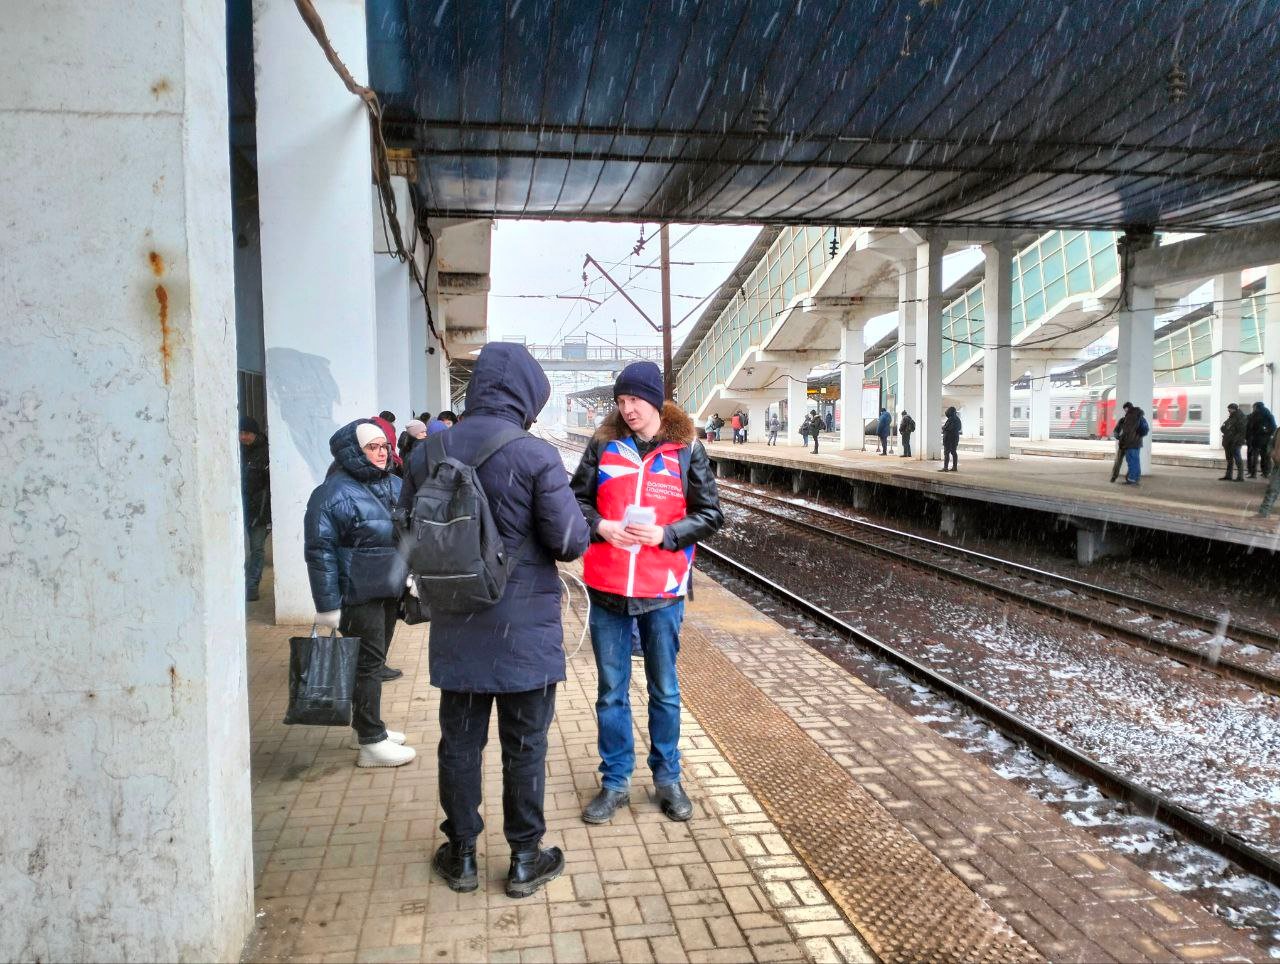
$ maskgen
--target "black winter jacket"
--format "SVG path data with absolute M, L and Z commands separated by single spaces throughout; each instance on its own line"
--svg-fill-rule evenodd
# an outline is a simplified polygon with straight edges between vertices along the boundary
M 405 590 L 408 568 L 397 546 L 396 528 L 391 514 L 400 496 L 401 480 L 369 462 L 357 442 L 356 425 L 372 421 L 362 418 L 341 428 L 329 439 L 334 461 L 324 482 L 311 493 L 304 519 L 304 547 L 313 599 L 318 612 L 326 612 L 376 599 L 399 598 Z
M 1246 443 L 1246 420 L 1244 414 L 1237 409 L 1228 416 L 1221 426 L 1222 440 L 1222 446 L 1230 448 L 1238 447 Z
M 533 535 L 508 581 L 502 600 L 480 613 L 433 613 L 429 640 L 431 683 L 444 690 L 481 693 L 526 692 L 566 679 L 561 618 L 561 584 L 555 561 L 570 561 L 584 554 L 589 540 L 587 525 L 569 489 L 564 464 L 555 449 L 547 442 L 531 436 L 508 443 L 477 470 L 507 552 L 516 552 Z M 483 348 L 472 373 L 464 418 L 442 435 L 448 456 L 468 462 L 496 431 L 514 426 L 529 427 L 551 396 L 546 374 L 522 345 L 492 341 Z M 416 445 L 407 463 L 400 506 L 411 511 L 416 491 L 429 474 L 427 445 Z
M 271 521 L 271 510 L 268 443 L 265 435 L 258 435 L 252 445 L 246 446 L 242 444 L 240 449 L 243 515 L 245 526 L 258 527 L 269 525 Z
M 961 420 L 954 410 L 950 408 L 942 428 L 942 440 L 945 447 L 953 448 L 958 445 L 959 440 L 962 430 Z
M 1246 418 L 1246 441 L 1251 446 L 1264 446 L 1269 444 L 1272 435 L 1276 429 L 1276 420 L 1269 409 L 1264 404 L 1261 409 L 1251 409 Z

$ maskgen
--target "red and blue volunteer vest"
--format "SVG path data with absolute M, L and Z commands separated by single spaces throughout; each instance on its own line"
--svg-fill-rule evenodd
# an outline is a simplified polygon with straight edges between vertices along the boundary
M 666 526 L 686 516 L 686 509 L 680 455 L 685 446 L 675 443 L 661 443 L 642 459 L 631 438 L 609 441 L 600 452 L 597 480 L 596 507 L 603 520 L 622 521 L 628 505 L 650 506 L 655 510 L 655 525 Z M 598 591 L 635 598 L 673 598 L 686 596 L 694 557 L 694 546 L 669 552 L 660 546 L 641 546 L 636 554 L 601 541 L 591 543 L 584 557 L 584 582 Z

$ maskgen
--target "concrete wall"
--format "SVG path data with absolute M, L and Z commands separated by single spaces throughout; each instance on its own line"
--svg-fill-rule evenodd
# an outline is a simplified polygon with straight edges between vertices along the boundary
M 0 960 L 235 960 L 252 922 L 251 827 L 241 533 L 236 438 L 235 355 L 223 4 L 221 0 L 134 0 L 120 5 L 33 1 L 8 7 L 0 37 L 0 374 L 0 610 L 5 614 L 0 677 Z

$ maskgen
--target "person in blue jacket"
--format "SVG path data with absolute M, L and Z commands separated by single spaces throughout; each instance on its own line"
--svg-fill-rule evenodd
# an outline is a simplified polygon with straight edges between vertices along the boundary
M 401 732 L 388 730 L 381 719 L 380 702 L 386 655 L 397 621 L 399 602 L 406 589 L 408 569 L 397 547 L 396 528 L 392 514 L 400 495 L 401 480 L 391 473 L 390 445 L 384 430 L 371 419 L 359 419 L 340 428 L 329 440 L 334 460 L 324 481 L 310 495 L 304 519 L 304 551 L 316 613 L 314 623 L 360 639 L 353 704 L 353 721 L 358 749 L 357 767 L 394 767 L 410 762 L 416 755 Z
M 520 554 L 498 603 L 477 613 L 433 612 L 429 642 L 431 684 L 440 689 L 439 795 L 445 819 L 441 827 L 447 839 L 433 857 L 433 870 L 453 891 L 474 891 L 478 885 L 476 842 L 482 831 L 482 753 L 488 737 L 490 714 L 496 702 L 502 758 L 504 833 L 512 852 L 505 893 L 512 897 L 527 897 L 562 872 L 566 861 L 559 847 L 542 848 L 548 731 L 554 714 L 557 685 L 567 679 L 561 615 L 561 583 L 555 562 L 580 558 L 589 544 L 589 529 L 572 492 L 561 457 L 550 443 L 530 435 L 505 444 L 476 470 L 507 552 Z M 514 426 L 528 429 L 549 400 L 552 389 L 544 372 L 522 344 L 490 342 L 480 352 L 468 387 L 464 417 L 441 435 L 447 457 L 470 464 L 494 434 Z M 430 445 L 421 445 L 411 453 L 401 497 L 401 508 L 411 512 L 418 487 L 428 478 Z
M 891 431 L 892 417 L 886 408 L 881 407 L 879 413 L 877 424 L 876 433 L 879 439 L 880 448 L 879 455 L 888 455 L 888 439 Z

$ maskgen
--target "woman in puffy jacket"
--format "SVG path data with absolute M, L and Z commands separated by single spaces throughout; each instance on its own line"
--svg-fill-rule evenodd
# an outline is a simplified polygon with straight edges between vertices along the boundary
M 407 585 L 408 568 L 396 545 L 396 529 L 392 513 L 400 497 L 401 480 L 390 473 L 390 443 L 384 430 L 371 419 L 359 419 L 339 429 L 329 440 L 334 461 L 324 482 L 311 493 L 304 520 L 304 546 L 311 589 L 316 608 L 315 625 L 333 628 L 360 639 L 352 717 L 359 751 L 357 767 L 399 766 L 415 758 L 414 749 L 404 746 L 405 734 L 385 729 L 380 712 L 382 678 L 386 655 L 396 624 L 398 605 Z

